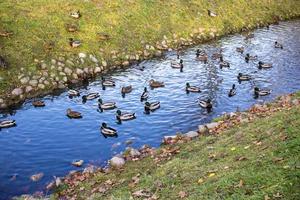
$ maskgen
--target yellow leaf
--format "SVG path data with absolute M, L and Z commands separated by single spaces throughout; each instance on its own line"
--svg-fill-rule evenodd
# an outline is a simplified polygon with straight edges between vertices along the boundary
M 233 147 L 232 146 L 231 151 L 235 151 L 236 149 L 237 148 Z
M 250 145 L 246 146 L 243 148 L 246 149 L 250 148 Z
M 204 181 L 201 177 L 198 181 L 198 184 L 200 184 L 204 182 Z
M 282 167 L 285 169 L 289 169 L 291 167 L 288 165 Z
M 208 176 L 208 177 L 212 177 L 216 175 L 215 173 L 210 173 Z

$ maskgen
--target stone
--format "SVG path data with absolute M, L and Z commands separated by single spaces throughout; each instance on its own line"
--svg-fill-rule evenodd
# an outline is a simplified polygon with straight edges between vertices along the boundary
M 125 165 L 125 161 L 124 158 L 116 156 L 114 156 L 109 162 L 112 167 L 120 168 L 124 166 Z
M 90 68 L 86 67 L 83 69 L 84 73 L 88 74 L 89 73 L 89 69 Z
M 82 64 L 86 63 L 85 62 L 84 58 L 80 58 L 80 63 Z
M 49 75 L 47 71 L 43 71 L 42 74 L 44 77 L 48 77 Z
M 96 74 L 101 72 L 101 68 L 99 67 L 95 67 L 94 72 Z
M 30 80 L 29 77 L 24 77 L 20 79 L 21 84 L 27 84 L 29 81 Z
M 50 82 L 47 80 L 46 79 L 43 83 L 46 85 L 50 85 Z
M 61 72 L 63 71 L 63 68 L 60 66 L 56 69 Z
M 38 83 L 38 88 L 43 89 L 45 89 L 45 85 L 41 83 L 39 85 Z
M 59 77 L 55 77 L 55 81 L 59 81 L 61 79 Z
M 10 93 L 14 96 L 21 96 L 19 95 L 23 94 L 23 90 L 20 88 L 16 88 Z
M 72 73 L 72 70 L 70 68 L 66 67 L 64 70 L 64 71 L 69 77 Z
M 145 57 L 149 57 L 151 54 L 146 50 L 145 49 L 143 53 Z
M 125 67 L 129 66 L 130 62 L 129 64 L 129 61 L 125 61 L 121 64 Z
M 30 86 L 26 86 L 25 89 L 26 94 L 27 93 L 30 93 L 33 89 L 33 87 L 29 85 Z
M 79 78 L 77 74 L 75 73 L 73 73 L 72 76 L 73 79 L 77 80 Z
M 7 104 L 3 103 L 1 104 L 0 105 L 1 110 L 2 109 L 6 109 L 7 108 Z
M 59 75 L 62 76 L 66 76 L 66 73 L 62 72 L 59 72 Z
M 53 65 L 51 65 L 50 69 L 53 70 L 55 70 L 57 68 Z
M 129 153 L 131 157 L 137 157 L 141 155 L 141 154 L 138 150 L 133 148 L 129 148 Z
M 36 80 L 30 80 L 29 83 L 31 86 L 36 87 L 38 85 L 38 81 Z
M 61 82 L 58 84 L 58 88 L 61 89 L 65 89 L 67 87 L 62 83 Z
M 98 63 L 99 62 L 97 58 L 95 56 L 91 55 L 89 56 L 91 61 L 95 63 Z
M 198 129 L 199 134 L 207 135 L 209 132 L 209 131 L 206 125 L 200 125 L 199 124 Z
M 86 58 L 87 55 L 86 54 L 81 52 L 81 53 L 78 54 L 78 57 L 81 58 Z
M 82 69 L 78 68 L 76 70 L 76 74 L 78 75 L 82 75 L 84 72 Z
M 155 52 L 155 56 L 158 57 L 162 56 L 162 51 L 158 50 Z
M 4 103 L 4 100 L 0 98 L 0 104 Z
M 58 60 L 62 62 L 66 59 L 63 57 L 59 57 Z
M 104 59 L 102 62 L 102 66 L 105 67 L 107 67 L 107 63 Z
M 199 136 L 199 134 L 195 131 L 189 131 L 189 132 L 184 134 L 184 136 L 188 137 L 189 138 L 194 138 Z
M 216 128 L 219 124 L 218 122 L 214 122 L 206 124 L 206 126 L 208 129 L 212 129 Z
M 299 100 L 298 99 L 294 99 L 293 101 L 292 99 L 292 104 L 295 105 L 299 105 Z
M 68 79 L 65 75 L 62 79 L 62 81 L 66 83 L 68 80 Z
M 41 69 L 45 70 L 47 68 L 47 64 L 46 63 L 42 63 L 41 65 Z
M 55 59 L 51 59 L 51 62 L 54 66 L 56 64 L 56 60 Z
M 65 62 L 69 65 L 74 66 L 74 63 L 70 60 L 69 59 Z
M 57 62 L 57 65 L 61 67 L 64 67 L 65 65 L 65 64 L 61 62 Z

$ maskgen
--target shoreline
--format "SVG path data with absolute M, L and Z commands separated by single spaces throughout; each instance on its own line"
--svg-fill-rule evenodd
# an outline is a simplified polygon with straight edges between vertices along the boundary
M 153 58 L 163 56 L 163 52 L 184 49 L 194 45 L 198 45 L 231 34 L 244 32 L 248 32 L 254 29 L 270 25 L 279 23 L 279 21 L 297 19 L 300 17 L 300 11 L 294 10 L 283 9 L 279 15 L 271 14 L 265 14 L 248 23 L 240 23 L 237 27 L 233 26 L 218 28 L 211 24 L 207 27 L 201 27 L 190 30 L 184 35 L 175 32 L 172 34 L 164 35 L 160 41 L 148 42 L 144 41 L 142 49 L 134 49 L 130 54 L 125 51 L 113 50 L 107 54 L 106 49 L 100 49 L 100 53 L 96 55 L 95 53 L 81 51 L 80 48 L 70 55 L 66 52 L 56 57 L 50 57 L 46 59 L 37 59 L 36 57 L 31 65 L 35 65 L 36 71 L 28 72 L 25 67 L 21 67 L 17 74 L 17 83 L 10 83 L 10 89 L 0 92 L 0 111 L 6 111 L 14 108 L 28 99 L 37 98 L 41 97 L 56 91 L 63 91 L 72 85 L 82 85 L 83 82 L 88 81 L 98 76 L 105 75 L 106 73 L 115 69 L 127 68 L 132 64 Z M 217 20 L 226 23 L 221 19 L 215 19 Z M 210 19 L 212 24 L 214 19 Z

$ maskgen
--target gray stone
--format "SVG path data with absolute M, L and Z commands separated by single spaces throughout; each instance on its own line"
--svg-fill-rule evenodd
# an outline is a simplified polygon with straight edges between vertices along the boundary
M 73 73 L 72 76 L 73 79 L 77 80 L 78 79 L 78 75 L 75 73 Z
M 51 65 L 50 69 L 53 70 L 55 70 L 57 68 L 53 65 Z
M 206 125 L 200 125 L 199 124 L 198 129 L 199 134 L 204 134 L 204 135 L 208 134 L 209 131 Z
M 91 61 L 95 63 L 98 63 L 99 62 L 97 58 L 95 56 L 91 55 L 89 56 Z
M 95 67 L 94 72 L 96 74 L 101 72 L 101 68 L 99 67 Z
M 52 72 L 50 75 L 51 78 L 54 78 L 55 76 L 54 72 L 53 74 Z
M 145 49 L 143 53 L 145 57 L 149 57 L 151 54 L 147 51 Z
M 20 88 L 16 88 L 10 93 L 14 96 L 21 96 L 19 95 L 23 94 L 23 90 Z
M 59 75 L 62 76 L 66 76 L 66 73 L 62 72 L 59 72 Z
M 120 168 L 124 166 L 125 165 L 125 161 L 124 158 L 116 156 L 112 158 L 109 162 L 112 167 Z
M 37 80 L 38 79 L 42 76 L 36 75 L 35 75 L 31 78 Z
M 105 67 L 107 67 L 107 63 L 104 59 L 102 62 L 102 66 Z
M 61 72 L 63 71 L 63 68 L 60 66 L 56 69 Z
M 89 73 L 89 69 L 90 68 L 86 67 L 82 70 L 87 74 Z
M 293 101 L 292 99 L 292 104 L 295 105 L 299 105 L 299 100 L 298 99 L 294 99 Z
M 81 65 L 82 64 L 86 63 L 85 62 L 84 58 L 80 58 Z
M 81 58 L 86 58 L 87 55 L 86 54 L 81 52 L 81 53 L 78 54 L 78 57 Z
M 46 63 L 42 63 L 41 65 L 41 69 L 45 70 L 47 68 L 47 64 Z
M 29 77 L 24 77 L 20 79 L 21 84 L 27 84 L 29 81 Z
M 54 64 L 52 66 L 56 64 L 56 60 L 55 59 L 51 59 L 51 63 Z
M 46 85 L 50 85 L 50 82 L 47 80 L 45 80 L 44 83 Z
M 1 105 L 4 101 L 4 100 L 0 98 L 0 103 Z
M 74 66 L 74 63 L 70 60 L 69 59 L 65 62 L 69 65 Z
M 63 67 L 65 66 L 65 64 L 61 62 L 58 62 L 57 65 Z
M 82 69 L 78 68 L 76 70 L 76 74 L 78 75 L 82 75 L 84 72 Z
M 219 124 L 218 122 L 214 122 L 210 123 L 206 124 L 206 125 L 208 129 L 212 129 L 216 128 Z
M 43 71 L 42 74 L 44 77 L 48 77 L 49 75 L 47 71 Z
M 59 77 L 55 77 L 55 81 L 59 81 L 61 79 Z
M 31 86 L 36 87 L 38 85 L 38 81 L 36 80 L 30 80 L 29 83 Z
M 158 57 L 162 56 L 162 51 L 158 50 L 155 52 L 155 56 Z
M 62 62 L 66 59 L 63 57 L 59 57 L 58 60 Z
M 72 70 L 70 68 L 66 67 L 64 70 L 64 71 L 69 77 L 72 73 Z
M 38 83 L 38 88 L 43 89 L 45 89 L 45 85 L 41 83 L 39 85 Z
M 129 148 L 129 152 L 130 156 L 135 157 L 137 157 L 141 155 L 141 154 L 138 150 L 133 148 Z
M 3 103 L 1 105 L 0 103 L 0 108 L 3 109 L 7 108 L 7 104 Z
M 189 131 L 189 132 L 184 134 L 184 136 L 191 138 L 194 138 L 199 136 L 199 134 L 195 131 Z
M 68 80 L 68 79 L 65 75 L 62 79 L 62 81 L 66 83 Z
M 129 64 L 129 61 L 124 61 L 122 64 L 122 66 L 126 66 L 125 67 L 129 66 L 130 62 Z
M 61 82 L 58 84 L 58 88 L 61 89 L 65 89 L 67 87 L 62 83 Z
M 25 92 L 28 93 L 32 91 L 33 89 L 33 87 L 29 85 L 30 86 L 26 86 L 25 88 Z

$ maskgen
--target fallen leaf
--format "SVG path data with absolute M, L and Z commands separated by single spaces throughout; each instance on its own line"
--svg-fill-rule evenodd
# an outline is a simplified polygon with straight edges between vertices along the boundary
M 201 178 L 197 181 L 199 185 L 200 184 L 201 184 L 205 181 Z
M 208 176 L 208 177 L 212 177 L 216 175 L 215 173 L 210 173 Z
M 289 169 L 291 167 L 288 165 L 282 167 L 285 169 Z
M 225 166 L 224 168 L 225 170 L 230 168 L 228 167 L 230 166 Z
M 232 146 L 231 151 L 235 151 L 236 149 L 237 148 L 233 147 Z
M 178 194 L 179 198 L 182 198 L 180 199 L 187 197 L 188 196 L 187 192 L 183 191 L 180 191 Z
M 245 145 L 244 149 L 249 149 L 250 147 L 250 145 L 246 146 Z

